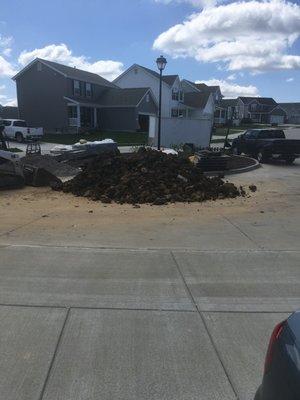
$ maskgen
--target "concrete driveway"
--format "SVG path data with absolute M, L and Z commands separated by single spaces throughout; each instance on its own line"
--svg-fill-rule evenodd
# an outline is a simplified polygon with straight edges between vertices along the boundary
M 300 222 L 300 162 L 293 166 L 267 165 L 255 171 L 231 177 L 239 185 L 257 184 L 258 191 L 245 198 L 198 204 L 181 204 L 158 207 L 143 206 L 137 209 L 130 206 L 105 205 L 44 189 L 27 188 L 17 192 L 1 192 L 0 201 L 0 394 L 4 400 L 117 400 L 215 400 L 252 399 L 261 381 L 265 353 L 270 334 L 275 324 L 300 307 L 300 259 L 299 244 Z

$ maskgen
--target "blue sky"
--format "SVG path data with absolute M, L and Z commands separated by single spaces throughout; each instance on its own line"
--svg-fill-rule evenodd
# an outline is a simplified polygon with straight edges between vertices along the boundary
M 13 103 L 16 96 L 14 84 L 10 78 L 13 72 L 20 70 L 26 63 L 36 56 L 47 58 L 71 65 L 88 69 L 111 79 L 135 62 L 155 69 L 155 58 L 162 53 L 168 57 L 167 74 L 177 74 L 190 80 L 221 84 L 225 93 L 230 97 L 241 94 L 269 96 L 279 101 L 300 101 L 299 89 L 300 73 L 300 9 L 299 0 L 288 3 L 279 0 L 238 2 L 217 0 L 56 0 L 50 2 L 31 0 L 2 0 L 0 14 L 0 104 Z

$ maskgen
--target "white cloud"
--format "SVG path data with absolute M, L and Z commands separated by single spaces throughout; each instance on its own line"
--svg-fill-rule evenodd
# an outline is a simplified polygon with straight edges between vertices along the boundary
M 194 7 L 198 7 L 202 8 L 207 7 L 211 7 L 219 3 L 223 2 L 223 0 L 155 0 L 155 2 L 160 3 L 166 4 L 177 3 L 188 3 L 194 6 Z
M 12 64 L 6 60 L 3 56 L 0 55 L 0 77 L 12 77 L 16 72 L 16 71 Z
M 235 98 L 239 96 L 248 96 L 252 97 L 259 96 L 259 93 L 258 88 L 252 85 L 247 86 L 243 86 L 230 82 L 225 81 L 227 80 L 209 79 L 211 80 L 202 81 L 198 81 L 195 83 L 204 83 L 209 86 L 220 86 L 223 96 L 227 98 Z
M 225 64 L 227 70 L 235 71 L 246 70 L 257 72 L 275 69 L 300 69 L 300 56 L 288 54 L 291 47 L 300 36 L 300 5 L 282 0 L 266 0 L 261 2 L 257 0 L 250 1 L 236 2 L 216 7 L 204 8 L 201 12 L 195 13 L 182 23 L 172 27 L 158 36 L 153 45 L 153 49 L 162 51 L 174 57 L 192 57 L 201 62 L 221 62 Z
M 15 98 L 11 99 L 9 99 L 2 105 L 6 106 L 10 106 L 17 107 L 18 103 L 17 105 L 17 99 Z
M 287 78 L 286 81 L 287 82 L 289 83 L 294 81 L 294 78 L 290 77 L 292 78 Z
M 6 48 L 2 51 L 2 53 L 3 55 L 7 57 L 8 57 L 10 56 L 12 52 L 12 48 L 8 48 L 10 47 Z
M 56 44 L 51 44 L 39 49 L 35 49 L 31 51 L 23 51 L 20 55 L 18 59 L 19 63 L 23 66 L 27 65 L 31 61 L 36 58 L 40 58 L 60 63 L 74 67 L 75 66 L 79 69 L 81 69 L 98 74 L 105 78 L 109 80 L 113 80 L 114 79 L 123 72 L 123 65 L 121 62 L 109 60 L 99 60 L 95 62 L 90 62 L 88 58 L 84 56 L 74 56 L 71 50 L 64 44 L 54 45 Z
M 230 81 L 235 80 L 236 80 L 237 77 L 236 74 L 232 74 L 228 76 L 227 79 L 228 80 L 232 80 Z

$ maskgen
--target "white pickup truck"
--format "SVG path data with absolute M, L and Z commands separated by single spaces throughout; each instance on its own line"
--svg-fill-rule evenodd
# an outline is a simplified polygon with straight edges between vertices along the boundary
M 30 140 L 39 139 L 43 136 L 43 128 L 36 128 L 28 127 L 26 121 L 17 119 L 2 119 L 0 123 L 5 126 L 4 131 L 4 135 L 7 139 L 11 139 L 15 140 L 20 143 L 26 140 Z

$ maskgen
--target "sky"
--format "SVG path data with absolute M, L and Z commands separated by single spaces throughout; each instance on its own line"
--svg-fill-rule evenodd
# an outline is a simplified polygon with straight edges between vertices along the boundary
M 162 54 L 167 58 L 168 62 L 165 74 L 177 74 L 182 78 L 214 85 L 220 85 L 224 96 L 232 98 L 242 95 L 272 97 L 279 102 L 300 102 L 300 0 L 244 0 L 240 1 L 220 0 L 53 0 L 49 1 L 31 0 L 0 0 L 0 105 L 16 105 L 16 89 L 12 77 L 27 64 L 37 57 L 43 58 L 90 71 L 112 80 L 134 63 L 156 69 L 155 59 Z

